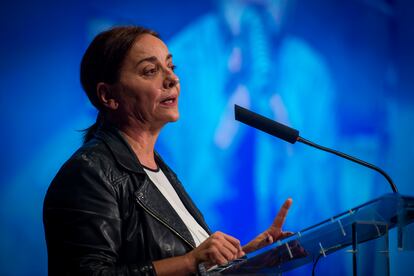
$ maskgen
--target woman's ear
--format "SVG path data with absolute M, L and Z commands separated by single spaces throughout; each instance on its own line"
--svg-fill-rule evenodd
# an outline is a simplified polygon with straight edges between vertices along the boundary
M 103 82 L 99 82 L 97 85 L 97 93 L 98 99 L 102 106 L 103 106 L 111 110 L 115 110 L 118 109 L 119 104 L 116 98 L 115 99 L 115 94 L 111 85 L 108 84 Z

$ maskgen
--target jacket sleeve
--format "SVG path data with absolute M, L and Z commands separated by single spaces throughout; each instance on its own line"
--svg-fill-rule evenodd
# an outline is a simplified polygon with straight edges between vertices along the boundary
M 70 160 L 64 165 L 51 184 L 44 201 L 44 224 L 48 251 L 49 275 L 156 275 L 151 263 L 145 264 L 123 264 L 120 260 L 120 250 L 122 243 L 121 228 L 122 226 L 117 197 L 118 192 L 106 176 L 99 165 L 100 160 L 92 160 L 82 154 L 79 158 Z

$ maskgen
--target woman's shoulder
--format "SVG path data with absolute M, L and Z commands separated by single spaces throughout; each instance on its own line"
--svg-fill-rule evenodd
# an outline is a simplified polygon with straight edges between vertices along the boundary
M 105 143 L 97 139 L 92 139 L 92 140 L 84 144 L 77 150 L 73 154 L 62 166 L 57 173 L 52 182 L 51 186 L 56 186 L 58 182 L 60 187 L 68 184 L 73 187 L 78 185 L 82 185 L 84 186 L 93 180 L 100 183 L 110 182 L 114 178 L 113 174 L 116 173 L 116 163 L 110 151 L 105 144 Z
M 106 171 L 107 167 L 111 167 L 115 164 L 114 159 L 110 151 L 104 142 L 98 139 L 93 139 L 88 142 L 84 144 L 77 150 L 74 153 L 63 165 L 59 172 L 70 172 L 74 170 L 77 172 L 82 171 L 90 171 L 99 170 Z
M 109 150 L 103 142 L 93 138 L 91 141 L 81 146 L 63 165 L 57 173 L 50 185 L 45 198 L 45 206 L 69 206 L 81 204 L 80 201 L 85 201 L 87 197 L 99 198 L 101 196 L 105 197 L 110 196 L 114 196 L 117 194 L 113 179 L 119 178 L 120 172 L 117 173 L 116 163 Z

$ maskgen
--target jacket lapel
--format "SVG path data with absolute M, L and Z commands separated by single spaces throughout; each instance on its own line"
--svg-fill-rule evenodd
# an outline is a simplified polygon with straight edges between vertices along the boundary
M 163 171 L 175 190 L 186 208 L 202 228 L 210 235 L 211 231 L 205 221 L 200 210 L 196 207 L 194 203 L 186 191 L 174 172 L 165 164 L 160 156 L 156 152 L 155 156 L 158 164 Z
M 161 193 L 151 181 L 147 176 L 144 181 L 144 182 L 135 194 L 137 200 L 139 205 L 145 209 L 148 213 L 168 228 L 187 243 L 190 247 L 195 248 L 195 243 L 191 234 L 184 223 L 174 209 Z

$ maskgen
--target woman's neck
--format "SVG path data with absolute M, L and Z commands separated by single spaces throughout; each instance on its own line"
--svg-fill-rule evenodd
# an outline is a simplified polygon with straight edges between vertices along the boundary
M 151 169 L 157 169 L 157 164 L 155 160 L 154 152 L 155 144 L 159 135 L 159 131 L 144 131 L 136 129 L 120 129 L 120 131 L 131 147 L 139 161 L 143 165 Z

